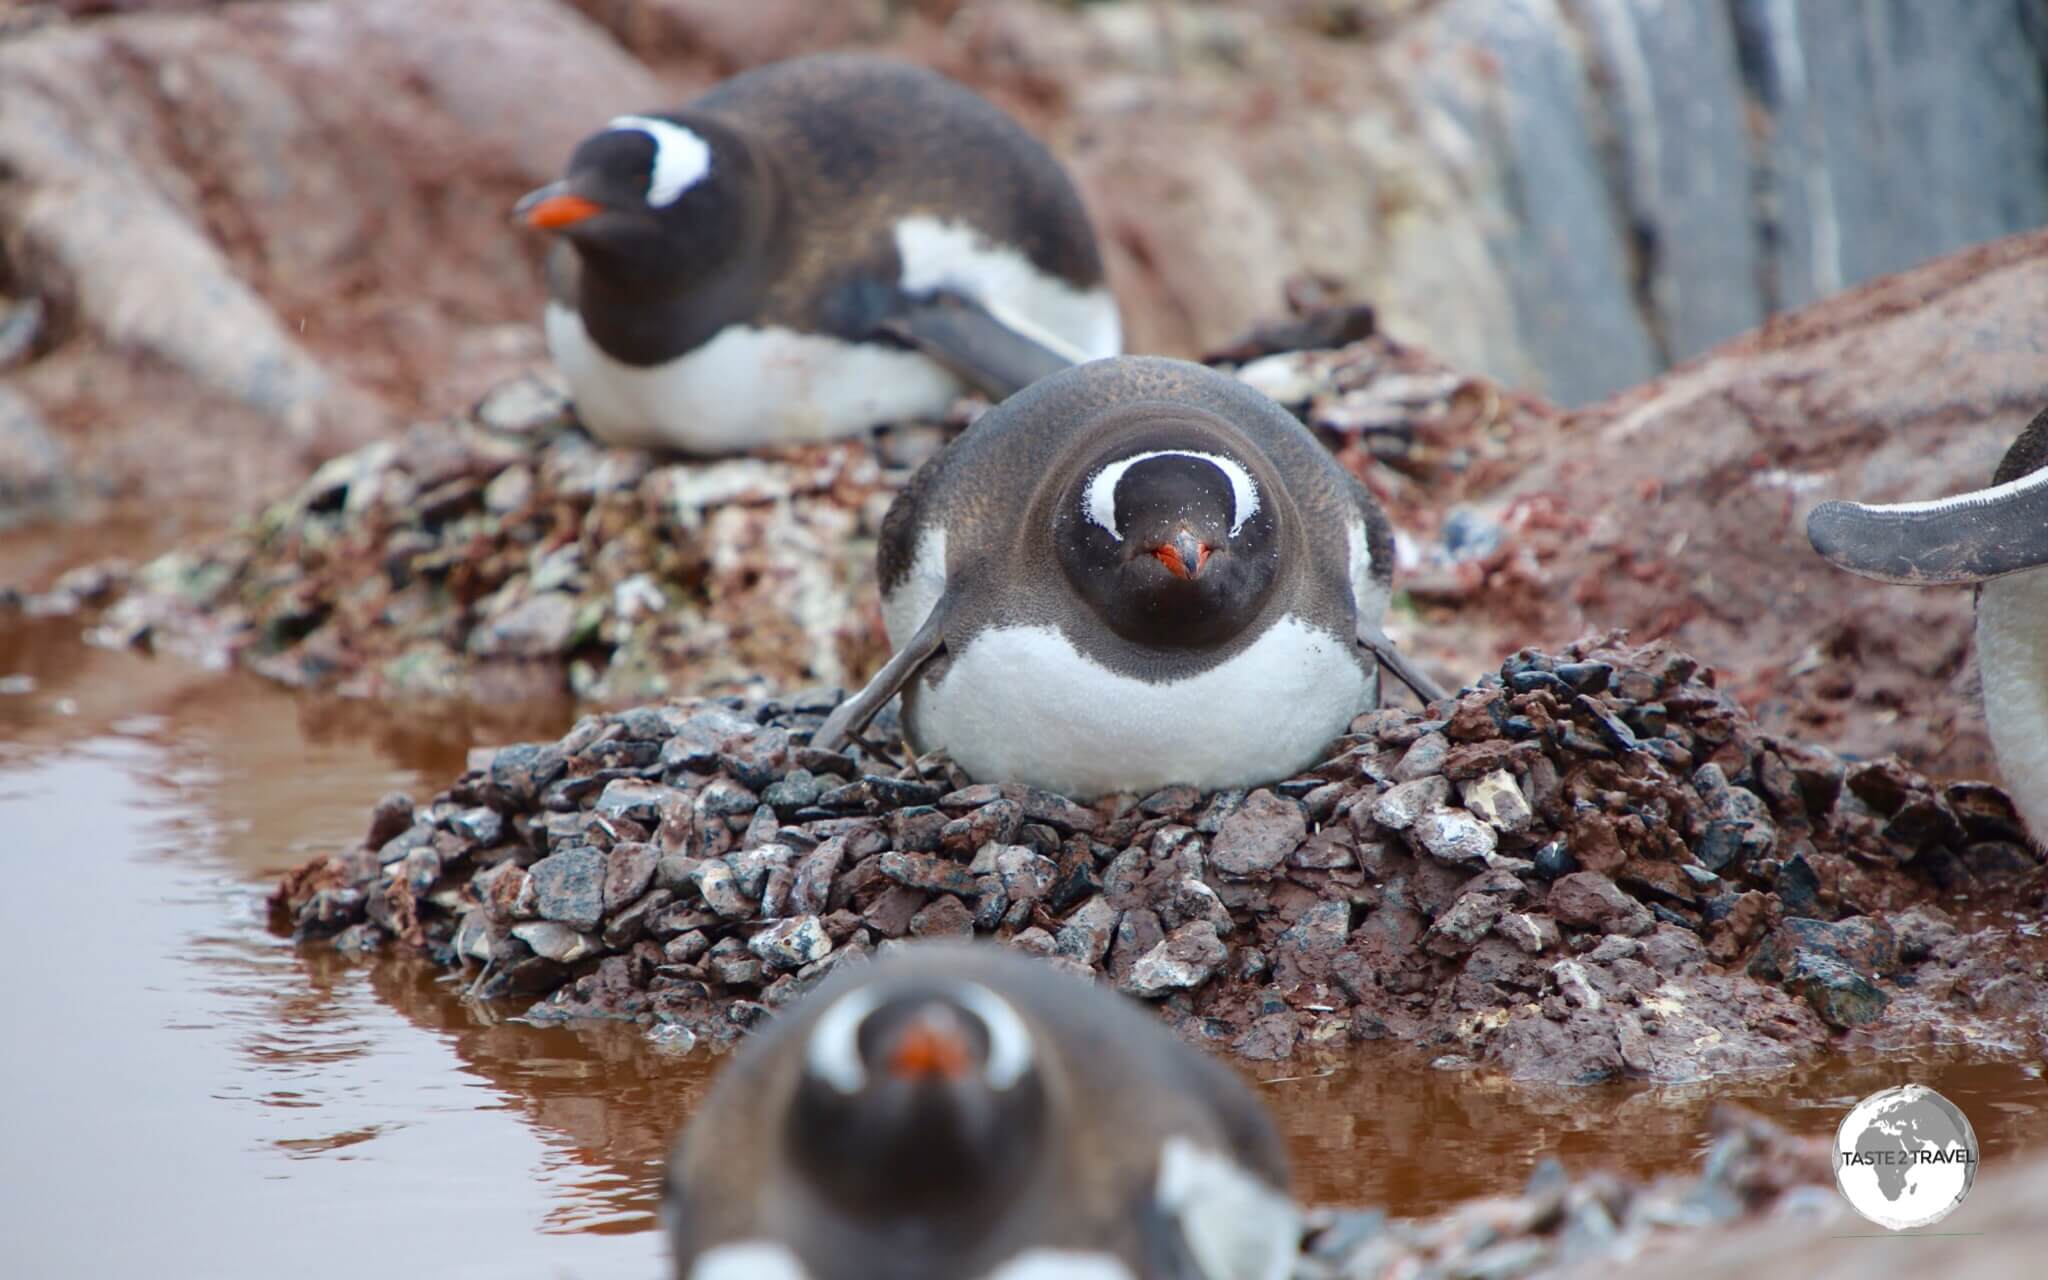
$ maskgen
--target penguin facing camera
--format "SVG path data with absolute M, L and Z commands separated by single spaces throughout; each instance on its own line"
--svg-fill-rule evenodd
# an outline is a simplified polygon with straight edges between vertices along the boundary
M 1212 790 L 1273 782 L 1311 766 L 1359 713 L 1377 705 L 1382 663 L 1429 701 L 1443 692 L 1408 664 L 1379 631 L 1391 591 L 1392 532 L 1376 501 L 1290 413 L 1236 380 L 1199 364 L 1129 356 L 1058 372 L 1012 396 L 921 469 L 887 514 L 878 555 L 884 619 L 896 653 L 867 686 L 830 715 L 813 744 L 835 750 L 900 691 L 907 734 L 918 751 L 943 749 L 977 780 L 1023 783 L 1082 797 L 1184 784 Z
M 1258 1101 L 1232 1071 L 1178 1040 L 1147 1011 L 1106 989 L 999 946 L 922 942 L 837 973 L 741 1046 L 685 1130 L 670 1164 L 666 1212 L 678 1280 L 1285 1280 L 1297 1256 L 1302 1221 L 1288 1194 L 1284 1148 Z

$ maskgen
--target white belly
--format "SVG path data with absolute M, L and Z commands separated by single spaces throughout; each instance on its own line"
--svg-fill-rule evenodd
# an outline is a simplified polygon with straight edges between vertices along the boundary
M 793 1253 L 783 1245 L 766 1241 L 746 1241 L 718 1246 L 699 1255 L 688 1274 L 688 1280 L 809 1280 L 809 1273 Z
M 1019 782 L 1084 798 L 1119 791 L 1145 793 L 1173 783 L 1216 789 L 1276 782 L 1318 762 L 1322 752 L 1373 699 L 1369 678 L 1351 651 L 1353 643 L 1288 617 L 1231 660 L 1187 680 L 1157 685 L 1115 674 L 1084 658 L 1056 629 L 1035 626 L 982 631 L 952 661 L 936 688 L 915 682 L 906 701 L 911 735 L 922 749 L 944 748 L 977 781 Z
M 622 363 L 595 346 L 575 310 L 550 302 L 544 317 L 549 350 L 569 387 L 580 419 L 594 436 L 608 443 L 707 454 L 731 453 L 771 443 L 817 441 L 853 434 L 883 422 L 942 415 L 964 388 L 954 376 L 921 354 L 777 328 L 729 327 L 703 345 L 665 364 L 643 367 Z
M 2048 568 L 2011 575 L 1985 583 L 1979 600 L 1976 633 L 1988 729 L 2006 786 L 2037 844 L 2048 845 Z
M 941 416 L 965 387 L 941 365 L 918 353 L 774 327 L 732 326 L 672 362 L 646 368 L 622 363 L 596 347 L 574 309 L 550 302 L 543 320 L 549 349 L 570 388 L 579 416 L 594 436 L 609 443 L 705 454 L 730 453 L 769 443 L 814 441 L 847 436 L 888 421 Z M 1106 289 L 1078 289 L 1040 272 L 1021 253 L 989 243 L 970 227 L 941 220 L 913 216 L 895 229 L 903 268 L 898 284 L 911 295 L 948 290 L 979 300 L 995 318 L 1077 363 L 1120 353 L 1121 329 L 1115 301 Z

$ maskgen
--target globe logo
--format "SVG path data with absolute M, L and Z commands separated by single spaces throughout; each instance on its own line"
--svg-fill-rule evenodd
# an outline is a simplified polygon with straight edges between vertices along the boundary
M 1925 1086 L 1908 1085 L 1873 1093 L 1859 1102 L 1840 1123 L 1836 1138 L 1836 1181 L 1841 1192 L 1862 1217 L 1894 1231 L 1924 1227 L 1942 1220 L 1962 1202 L 1973 1184 L 1980 1148 L 1967 1116 L 1949 1100 Z

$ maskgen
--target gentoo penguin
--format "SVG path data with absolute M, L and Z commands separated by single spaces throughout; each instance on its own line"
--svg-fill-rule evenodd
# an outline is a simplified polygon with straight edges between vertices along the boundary
M 1301 1220 L 1288 1194 L 1284 1148 L 1256 1098 L 1231 1071 L 1178 1040 L 1154 1018 L 1112 992 L 996 945 L 918 943 L 834 976 L 740 1047 L 688 1124 L 670 1164 L 665 1212 L 679 1280 L 1282 1280 L 1296 1259 Z
M 1977 583 L 1976 636 L 1988 730 L 2008 789 L 2037 843 L 2048 844 L 2048 409 L 2027 426 L 2003 458 L 1988 488 L 1941 500 L 1877 506 L 1837 501 L 1820 504 L 1808 517 L 1808 537 L 1821 556 L 1843 568 L 1878 580 L 1911 585 Z
M 564 179 L 530 194 L 517 207 L 525 222 L 561 237 L 549 260 L 546 340 L 588 429 L 604 441 L 704 454 L 845 435 L 889 419 L 942 413 L 967 382 L 998 399 L 1050 370 L 1121 351 L 1120 323 L 1084 207 L 1051 153 L 994 105 L 935 72 L 870 56 L 837 54 L 796 59 L 742 73 L 677 110 L 616 118 L 576 148 Z
M 1082 797 L 1184 784 L 1216 789 L 1275 781 L 1312 764 L 1357 713 L 1378 704 L 1378 658 L 1429 699 L 1442 694 L 1404 664 L 1378 629 L 1390 593 L 1391 531 L 1375 501 L 1289 413 L 1239 381 L 1193 363 L 1128 356 L 1058 372 L 1004 401 L 917 474 L 886 516 L 878 556 L 884 619 L 896 653 L 864 690 L 834 711 L 813 742 L 835 748 L 900 690 L 909 740 L 922 751 L 943 748 L 976 779 L 1021 782 Z

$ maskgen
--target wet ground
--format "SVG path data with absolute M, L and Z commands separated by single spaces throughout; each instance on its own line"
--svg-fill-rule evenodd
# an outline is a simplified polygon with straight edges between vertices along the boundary
M 9 1274 L 360 1275 L 360 1232 L 376 1232 L 407 1271 L 448 1276 L 658 1276 L 662 1258 L 654 1217 L 662 1152 L 709 1079 L 705 1061 L 662 1054 L 626 1025 L 543 1030 L 464 1008 L 428 965 L 403 958 L 365 965 L 295 948 L 270 931 L 259 897 L 276 875 L 315 852 L 359 837 L 368 806 L 394 788 L 424 798 L 456 773 L 470 744 L 559 733 L 570 712 L 405 718 L 358 704 L 305 699 L 246 676 L 83 646 L 75 621 L 0 625 L 0 941 L 12 962 L 0 1080 L 9 1137 L 0 1167 L 0 1237 L 10 1241 Z M 1723 1086 L 1530 1092 L 1479 1073 L 1426 1071 L 1367 1058 L 1332 1074 L 1264 1071 L 1309 1201 L 1383 1204 L 1396 1215 L 1424 1214 L 1462 1197 L 1516 1189 L 1543 1154 L 1644 1173 L 1696 1165 L 1713 1100 L 1738 1099 L 1802 1132 L 1827 1133 L 1857 1096 L 1908 1079 L 1935 1085 L 1970 1114 L 1990 1160 L 2048 1147 L 2048 1088 L 2036 1063 L 1881 1059 Z M 133 536 L 151 542 L 161 531 L 141 521 Z

